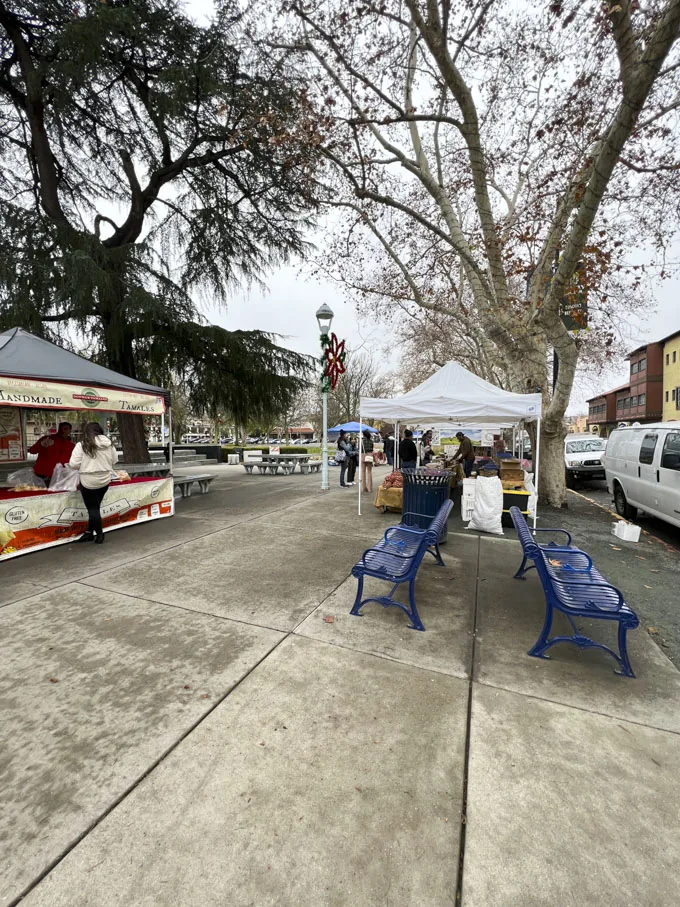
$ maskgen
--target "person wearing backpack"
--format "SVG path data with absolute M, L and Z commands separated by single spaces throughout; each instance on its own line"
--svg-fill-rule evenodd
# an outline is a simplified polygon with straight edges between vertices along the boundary
M 347 439 L 345 431 L 341 428 L 337 444 L 337 451 L 335 456 L 335 460 L 340 466 L 340 487 L 349 487 L 345 481 L 345 476 L 349 459 L 352 455 L 352 450 L 351 445 Z
M 78 541 L 82 542 L 93 541 L 98 544 L 103 543 L 104 539 L 101 511 L 101 503 L 110 485 L 112 470 L 118 458 L 116 449 L 99 424 L 91 421 L 84 428 L 81 441 L 75 446 L 69 464 L 74 469 L 78 470 L 80 475 L 80 489 L 88 514 L 88 529 Z

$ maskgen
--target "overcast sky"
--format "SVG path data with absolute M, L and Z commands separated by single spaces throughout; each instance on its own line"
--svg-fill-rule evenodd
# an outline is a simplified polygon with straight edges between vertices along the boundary
M 344 300 L 342 289 L 335 284 L 314 279 L 300 266 L 290 265 L 270 274 L 267 293 L 256 289 L 234 293 L 225 310 L 203 309 L 208 318 L 228 329 L 260 329 L 277 333 L 286 339 L 281 344 L 303 353 L 318 354 L 318 332 L 314 314 L 321 302 L 328 302 L 335 314 L 333 329 L 340 338 L 346 338 L 349 349 L 363 348 L 373 352 L 385 369 L 397 369 L 399 360 L 399 352 L 390 341 L 390 335 L 383 325 L 359 317 L 353 305 Z M 677 272 L 656 292 L 656 311 L 647 313 L 645 318 L 626 326 L 624 333 L 630 338 L 630 349 L 680 330 L 680 279 Z M 578 379 L 575 385 L 568 413 L 586 412 L 586 399 L 625 382 L 629 376 L 628 364 L 623 360 L 619 368 L 611 368 L 599 378 Z M 187 0 L 185 7 L 189 14 L 204 21 L 213 11 L 213 0 Z M 671 257 L 677 262 L 680 258 L 680 241 L 673 248 Z

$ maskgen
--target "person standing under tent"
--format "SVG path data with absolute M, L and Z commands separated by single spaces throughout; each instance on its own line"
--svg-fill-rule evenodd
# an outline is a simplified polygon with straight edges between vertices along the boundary
M 373 454 L 374 448 L 374 444 L 372 440 L 370 431 L 366 428 L 363 432 L 363 448 L 361 470 L 362 468 L 362 490 L 368 494 L 373 491 L 373 477 L 372 479 L 374 460 Z
M 493 457 L 497 457 L 498 453 L 505 453 L 506 449 L 505 443 L 503 439 L 502 435 L 493 435 L 493 444 L 492 453 Z
M 82 438 L 73 451 L 69 465 L 80 472 L 80 489 L 88 514 L 88 529 L 78 541 L 85 542 L 94 540 L 98 544 L 103 543 L 104 539 L 101 511 L 101 503 L 110 485 L 112 470 L 118 458 L 116 449 L 99 424 L 91 421 L 84 428 Z
M 421 440 L 421 465 L 426 465 L 433 459 L 432 440 L 433 432 L 430 430 L 424 434 Z
M 394 465 L 394 461 L 395 443 L 393 435 L 390 435 L 384 437 L 384 449 L 387 461 L 387 463 L 390 467 Z
M 470 439 L 461 432 L 457 432 L 456 437 L 459 441 L 459 449 L 453 460 L 462 463 L 466 478 L 470 477 L 475 458 L 474 448 Z
M 417 464 L 417 459 L 418 455 L 416 445 L 413 439 L 413 432 L 407 428 L 404 432 L 404 438 L 399 444 L 399 457 L 401 469 L 415 469 Z
M 351 455 L 351 446 L 346 436 L 345 430 L 341 428 L 337 444 L 337 451 L 335 457 L 336 463 L 340 464 L 340 487 L 348 487 L 345 481 L 345 477 L 349 458 Z
M 359 456 L 357 443 L 351 435 L 348 441 L 350 447 L 351 453 L 348 453 L 347 466 L 347 484 L 351 486 L 356 485 L 355 478 Z
M 43 436 L 29 448 L 29 453 L 39 455 L 33 467 L 34 474 L 43 480 L 48 488 L 55 468 L 58 464 L 65 465 L 69 462 L 75 446 L 71 439 L 72 424 L 63 421 L 58 427 L 56 434 Z

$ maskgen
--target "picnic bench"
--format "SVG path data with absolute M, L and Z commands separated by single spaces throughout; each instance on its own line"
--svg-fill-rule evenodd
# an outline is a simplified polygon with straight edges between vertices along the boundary
M 547 651 L 554 645 L 561 642 L 570 642 L 581 649 L 598 648 L 608 653 L 616 660 L 620 670 L 615 672 L 635 678 L 627 652 L 627 631 L 639 627 L 639 618 L 625 602 L 619 589 L 609 583 L 597 569 L 590 556 L 573 545 L 571 535 L 565 530 L 547 529 L 535 530 L 539 532 L 566 535 L 565 545 L 554 544 L 539 545 L 517 506 L 510 507 L 510 514 L 523 549 L 523 560 L 514 578 L 523 579 L 529 570 L 536 569 L 543 588 L 546 604 L 545 622 L 538 639 L 528 654 L 535 657 L 548 658 Z M 586 636 L 576 625 L 575 618 L 586 618 L 618 622 L 618 654 L 609 647 Z M 550 636 L 555 609 L 565 615 L 573 631 L 572 635 Z
M 303 474 L 319 472 L 322 465 L 322 460 L 316 461 L 310 461 L 306 463 L 300 463 L 300 470 Z
M 358 579 L 357 593 L 350 615 L 361 616 L 361 607 L 372 600 L 379 603 L 384 607 L 399 607 L 411 620 L 410 628 L 423 631 L 425 628 L 418 614 L 415 598 L 415 581 L 421 562 L 428 551 L 433 555 L 438 565 L 445 566 L 439 550 L 439 542 L 453 505 L 452 500 L 447 500 L 441 506 L 427 529 L 417 529 L 400 524 L 388 528 L 379 542 L 363 554 L 360 560 L 352 569 L 351 574 Z M 367 575 L 394 584 L 387 595 L 362 599 L 364 579 Z M 409 605 L 404 604 L 393 597 L 400 584 L 409 582 Z
M 200 493 L 204 494 L 208 492 L 210 485 L 216 476 L 209 474 L 200 474 L 189 476 L 174 476 L 173 479 L 174 488 L 179 488 L 181 493 L 182 498 L 191 497 L 193 483 L 198 481 Z

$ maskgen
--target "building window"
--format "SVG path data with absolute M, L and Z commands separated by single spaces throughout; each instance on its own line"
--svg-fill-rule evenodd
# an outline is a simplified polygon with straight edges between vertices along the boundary
M 640 394 L 638 398 L 638 405 L 641 406 L 646 405 L 646 394 Z
M 623 400 L 622 398 L 617 400 L 617 410 L 619 410 L 623 409 Z
M 673 389 L 672 392 L 672 400 L 675 401 L 676 401 L 676 389 Z
M 631 364 L 631 374 L 636 374 L 638 371 L 638 363 L 636 362 Z
M 638 397 L 635 395 L 631 397 L 631 402 L 630 404 L 632 408 L 637 407 L 638 403 Z
M 676 388 L 675 390 L 676 398 L 675 396 L 676 404 L 676 409 L 680 409 L 680 388 Z
M 629 409 L 630 407 L 631 399 L 629 398 L 625 398 L 623 402 L 623 408 L 625 409 Z
M 669 360 L 670 358 L 668 352 L 665 357 L 666 365 L 669 365 Z
M 642 371 L 646 370 L 646 358 L 641 358 L 643 359 L 639 360 L 638 367 L 638 371 Z

